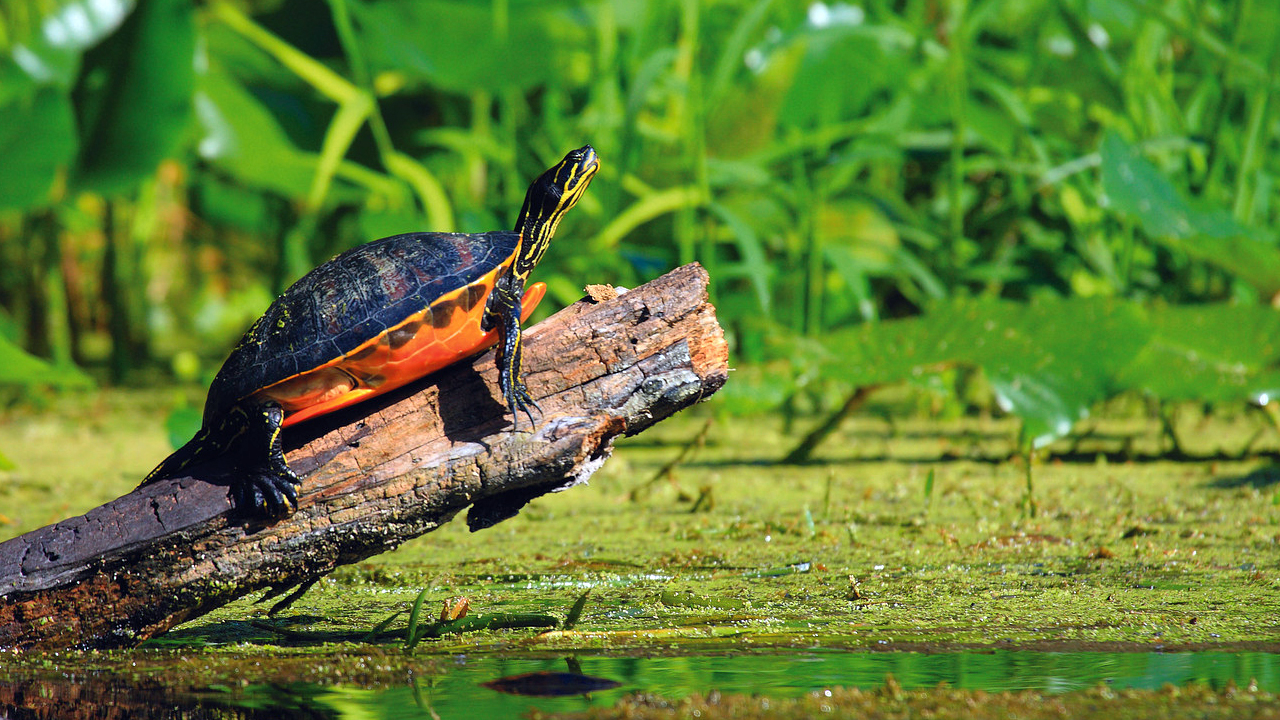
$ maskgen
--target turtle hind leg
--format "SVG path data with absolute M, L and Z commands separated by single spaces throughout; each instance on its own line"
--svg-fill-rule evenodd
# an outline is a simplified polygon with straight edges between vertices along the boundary
M 302 480 L 288 465 L 284 457 L 280 438 L 281 426 L 284 414 L 281 406 L 272 403 L 243 407 L 237 406 L 232 412 L 241 416 L 240 420 L 244 425 L 244 433 L 239 439 L 241 455 L 236 464 L 236 475 L 232 485 L 232 498 L 235 508 L 242 513 L 275 517 L 288 515 L 297 509 L 297 489 Z

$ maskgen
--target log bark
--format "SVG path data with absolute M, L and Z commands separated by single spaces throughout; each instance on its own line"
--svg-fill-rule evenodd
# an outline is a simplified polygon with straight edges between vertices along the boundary
M 707 295 L 707 275 L 699 265 L 689 265 L 603 303 L 584 299 L 525 332 L 525 380 L 542 413 L 534 430 L 525 417 L 517 431 L 499 399 L 492 351 L 446 369 L 402 390 L 285 430 L 286 458 L 303 479 L 297 513 L 276 522 L 248 520 L 231 512 L 225 467 L 198 468 L 192 476 L 157 482 L 79 516 L 0 543 L 0 647 L 14 649 L 101 648 L 131 646 L 244 595 L 269 587 L 277 591 L 311 582 L 341 565 L 359 561 L 438 527 L 469 505 L 468 523 L 474 531 L 511 516 L 532 498 L 584 482 L 609 456 L 617 436 L 634 434 L 714 393 L 727 379 L 727 347 Z

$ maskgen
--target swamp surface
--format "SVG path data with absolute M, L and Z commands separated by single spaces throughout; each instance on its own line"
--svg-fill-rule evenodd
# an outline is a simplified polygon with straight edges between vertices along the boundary
M 778 417 L 717 417 L 712 404 L 623 442 L 590 484 L 536 500 L 517 517 L 473 535 L 459 519 L 390 553 L 338 570 L 273 618 L 249 596 L 131 651 L 0 656 L 0 716 L 55 717 L 80 707 L 80 716 L 283 717 L 455 717 L 578 714 L 593 717 L 806 717 L 823 713 L 872 717 L 1053 717 L 1104 714 L 1116 717 L 1280 717 L 1280 469 L 1273 463 L 1280 438 L 1254 414 L 1183 409 L 1171 416 L 1180 454 L 1205 460 L 1168 461 L 1169 435 L 1141 409 L 1119 403 L 1032 465 L 1034 515 L 1028 511 L 1026 466 L 1013 452 L 1016 421 L 987 418 L 929 419 L 910 411 L 911 399 L 886 399 L 849 421 L 803 466 L 776 464 L 816 420 L 798 420 L 791 435 Z M 163 424 L 173 394 L 153 391 L 105 391 L 0 416 L 0 447 L 18 467 L 0 473 L 0 540 L 73 515 L 127 492 L 169 449 Z M 465 597 L 471 618 L 566 618 L 585 593 L 585 604 L 570 629 L 519 627 L 452 634 L 408 644 L 409 608 L 422 597 L 422 626 Z

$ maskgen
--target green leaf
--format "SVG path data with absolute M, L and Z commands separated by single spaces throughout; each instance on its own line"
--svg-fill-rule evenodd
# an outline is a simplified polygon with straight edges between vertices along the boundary
M 118 31 L 84 56 L 84 68 L 75 92 L 76 105 L 81 114 L 81 152 L 73 179 L 77 187 L 109 195 L 126 191 L 153 173 L 160 162 L 174 153 L 189 126 L 194 88 L 196 38 L 193 5 L 185 0 L 144 0 Z
M 419 628 L 422 618 L 421 611 L 428 592 L 428 588 L 424 588 L 417 596 L 412 606 L 405 639 L 405 648 L 410 651 L 417 645 L 421 638 L 422 633 L 419 632 Z
M 794 41 L 805 45 L 805 54 L 792 86 L 783 102 L 779 119 L 783 124 L 805 127 L 855 117 L 865 111 L 869 101 L 880 92 L 896 87 L 906 73 L 907 49 L 913 41 L 894 28 L 842 21 L 840 17 L 854 13 L 851 6 L 838 4 L 829 25 L 818 27 L 807 25 L 796 34 Z M 848 82 L 836 82 L 835 78 L 849 78 Z
M 759 27 L 766 20 L 768 11 L 776 0 L 757 0 L 739 17 L 733 31 L 722 46 L 718 48 L 719 54 L 708 84 L 708 99 L 714 107 L 730 87 L 730 81 L 742 65 L 742 58 L 746 56 L 747 45 L 751 37 L 757 34 Z
M 199 89 L 195 98 L 196 113 L 203 134 L 196 147 L 200 155 L 245 185 L 272 191 L 291 199 L 307 198 L 318 163 L 317 156 L 300 151 L 289 138 L 271 113 L 238 81 L 217 69 L 212 69 L 199 77 Z
M 1163 400 L 1191 400 L 1211 402 L 1258 401 L 1263 395 L 1273 398 L 1280 394 L 1280 313 L 1266 306 L 1197 305 L 1152 308 L 1150 318 L 1154 332 L 1150 342 L 1118 378 L 1120 384 L 1147 392 Z
M 3 52 L 35 83 L 69 87 L 77 75 L 81 53 L 112 33 L 133 9 L 135 4 L 133 0 L 61 0 L 52 4 L 52 10 L 45 10 L 50 4 L 34 0 L 9 0 L 14 3 L 28 5 L 27 12 L 18 12 L 16 7 L 11 9 L 8 18 L 31 17 L 36 20 L 30 27 L 7 27 L 14 40 Z
M 562 629 L 566 630 L 570 630 L 574 628 L 581 616 L 584 609 L 590 593 L 590 588 L 581 594 L 575 601 L 568 612 L 562 624 Z
M 202 425 L 202 414 L 199 409 L 187 406 L 177 408 L 170 413 L 165 422 L 165 428 L 171 447 L 178 448 L 182 446 L 198 432 Z
M 79 369 L 72 366 L 60 367 L 49 363 L 28 353 L 8 339 L 0 336 L 0 385 L 6 385 L 26 387 L 49 386 L 67 389 L 93 387 L 93 381 Z
M 1102 186 L 1111 207 L 1135 220 L 1144 233 L 1156 241 L 1180 250 L 1197 259 L 1221 267 L 1248 282 L 1267 297 L 1280 291 L 1280 255 L 1273 244 L 1250 236 L 1250 231 L 1235 221 L 1224 209 L 1201 211 L 1191 206 L 1154 164 L 1142 156 L 1115 132 L 1109 132 L 1103 141 L 1100 153 Z
M 193 195 L 199 198 L 201 218 L 212 225 L 241 231 L 258 232 L 271 221 L 271 195 L 267 194 L 238 182 L 222 173 L 201 173 L 193 175 L 191 184 Z
M 426 0 L 419 2 L 351 2 L 351 7 L 372 71 L 400 74 L 421 84 L 467 94 L 480 90 L 524 89 L 577 76 L 583 82 L 589 79 L 591 31 L 585 17 L 567 3 L 480 3 L 457 0 Z
M 76 136 L 72 107 L 64 91 L 53 87 L 43 87 L 24 97 L 0 107 L 0 157 L 5 158 L 0 165 L 0 209 L 24 210 L 47 203 L 58 172 L 70 162 L 76 151 Z
M 841 245 L 828 245 L 823 248 L 823 253 L 826 260 L 843 280 L 855 302 L 860 316 L 863 320 L 877 320 L 878 314 L 872 298 L 869 277 L 876 268 L 869 268 L 865 258 L 859 256 L 848 247 Z
M 712 202 L 708 208 L 722 220 L 731 231 L 734 244 L 740 257 L 737 267 L 727 267 L 724 277 L 744 276 L 749 279 L 754 289 L 761 312 L 767 314 L 771 312 L 771 297 L 769 280 L 775 270 L 768 261 L 766 251 L 757 234 L 750 224 L 728 207 L 720 203 Z
M 1184 238 L 1195 234 L 1197 230 L 1191 209 L 1172 184 L 1152 163 L 1143 157 L 1112 130 L 1105 136 L 1101 149 L 1101 171 L 1102 187 L 1111 206 L 1120 213 L 1133 217 L 1148 234 L 1154 237 Z
M 438 638 L 446 634 L 457 634 L 489 630 L 524 628 L 556 628 L 560 623 L 559 619 L 551 615 L 531 613 L 493 613 L 482 615 L 472 615 L 447 621 L 438 621 L 426 626 L 422 631 L 423 637 Z
M 1141 351 L 1152 333 L 1138 305 L 1098 299 L 1051 300 L 1028 305 L 1009 302 L 956 299 L 941 304 L 922 318 L 872 324 L 833 334 L 828 346 L 833 355 L 824 368 L 823 375 L 861 386 L 897 382 L 958 363 L 980 367 L 988 376 L 1002 408 L 1024 419 L 1024 435 L 1037 447 L 1070 433 L 1075 422 L 1087 415 L 1090 406 L 1119 389 L 1114 377 Z
M 1249 231 L 1238 224 L 1224 210 L 1196 215 L 1198 234 L 1182 239 L 1172 239 L 1168 244 L 1181 249 L 1192 257 L 1219 267 L 1233 274 L 1252 285 L 1264 297 L 1272 297 L 1280 292 L 1280 253 L 1272 242 L 1265 242 L 1250 236 Z
M 985 347 L 977 348 L 972 360 L 985 370 L 1001 405 L 1024 420 L 1023 433 L 1037 448 L 1070 433 L 1075 422 L 1088 414 L 1089 407 L 1116 392 L 1115 376 L 1142 350 L 1151 334 L 1141 308 L 1129 303 L 1099 299 L 1071 299 L 1020 305 L 1002 302 L 994 312 L 986 311 L 970 316 L 985 326 L 994 321 L 999 330 L 987 333 Z

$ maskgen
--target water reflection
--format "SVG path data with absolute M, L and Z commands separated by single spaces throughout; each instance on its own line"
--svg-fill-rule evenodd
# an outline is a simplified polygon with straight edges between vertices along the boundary
M 1260 690 L 1280 693 L 1280 654 L 1253 652 L 1142 653 L 993 651 L 931 654 L 912 653 L 824 652 L 807 654 L 620 658 L 583 656 L 569 663 L 553 659 L 460 658 L 434 666 L 432 674 L 401 672 L 398 677 L 329 685 L 273 682 L 271 669 L 263 662 L 261 676 L 223 685 L 192 687 L 179 677 L 138 679 L 122 673 L 68 674 L 29 670 L 0 677 L 0 717 L 13 718 L 259 718 L 352 718 L 518 716 L 535 709 L 545 712 L 581 710 L 593 705 L 613 706 L 624 694 L 641 691 L 671 698 L 717 690 L 726 693 L 766 693 L 776 696 L 795 696 L 826 687 L 840 686 L 874 690 L 891 674 L 903 688 L 933 687 L 944 681 L 953 687 L 991 691 L 1031 689 L 1064 692 L 1105 684 L 1115 688 L 1153 689 L 1199 682 L 1219 690 L 1231 682 L 1242 686 L 1255 683 Z M 567 687 L 565 697 L 527 697 L 494 690 L 518 677 L 573 677 L 578 683 L 585 674 L 591 682 Z
M 503 693 L 532 697 L 564 697 L 576 695 L 584 695 L 620 687 L 622 683 L 604 678 L 597 678 L 574 672 L 561 672 L 540 671 L 499 678 L 482 684 L 482 686 Z

